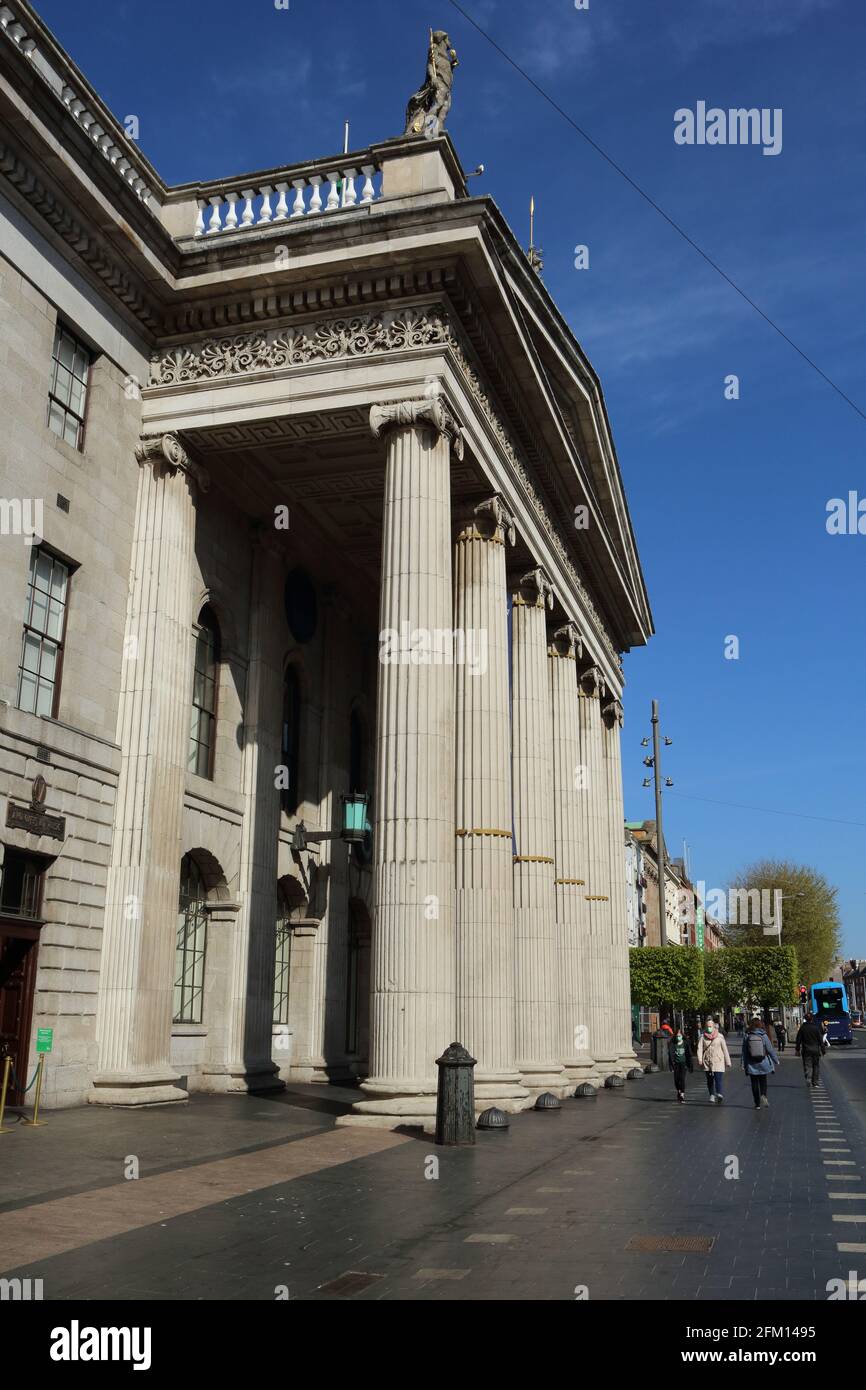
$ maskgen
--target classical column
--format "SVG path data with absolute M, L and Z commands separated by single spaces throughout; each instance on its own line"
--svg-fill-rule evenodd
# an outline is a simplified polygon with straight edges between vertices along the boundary
M 117 731 L 121 759 L 111 856 L 108 874 L 97 1017 L 99 1065 L 91 1101 L 108 1104 L 152 1103 L 186 1098 L 170 1065 L 170 1053 L 184 790 L 188 747 L 192 665 L 190 585 L 195 523 L 194 487 L 208 488 L 207 474 L 189 459 L 175 435 L 144 438 L 136 450 L 139 473 Z
M 524 1084 L 534 1096 L 548 1089 L 564 1096 L 569 1089 L 560 1056 L 560 1012 L 555 914 L 551 712 L 547 668 L 546 608 L 554 604 L 550 582 L 543 569 L 537 568 L 522 577 L 512 602 L 512 749 L 515 849 L 513 863 L 516 983 L 516 1061 Z
M 457 1037 L 478 1061 L 474 1070 L 476 1106 L 481 1110 L 494 1101 L 499 1108 L 517 1111 L 529 1097 L 515 1064 L 511 755 L 506 568 L 505 561 L 506 537 L 514 545 L 514 521 L 497 495 L 475 508 L 474 519 L 458 533 L 455 556 L 455 630 L 463 644 L 464 659 L 456 667 L 456 879 Z
M 275 534 L 261 525 L 252 532 L 253 556 L 249 619 L 249 654 L 244 704 L 242 786 L 245 806 L 241 836 L 238 897 L 241 909 L 232 935 L 228 963 L 226 1048 L 223 1056 L 202 1068 L 209 1079 L 208 1089 L 233 1092 L 283 1089 L 272 1056 L 273 1004 L 277 907 L 277 864 L 280 806 L 276 776 L 281 760 L 282 664 L 281 627 L 273 619 L 282 594 L 282 551 Z
M 590 1046 L 597 1074 L 603 1077 L 619 1069 L 619 1053 L 613 1041 L 612 1020 L 616 1010 L 612 1000 L 613 983 L 610 973 L 610 952 L 609 837 L 606 776 L 603 754 L 601 704 L 607 693 L 598 667 L 590 666 L 581 674 L 580 724 L 588 789 L 587 812 L 588 873 L 585 900 L 587 905 L 588 929 L 586 936 L 587 972 L 590 984 Z
M 450 500 L 450 448 L 462 458 L 462 433 L 441 395 L 372 407 L 370 421 L 374 437 L 387 436 L 381 580 L 374 841 L 376 890 L 372 953 L 370 1075 L 362 1087 L 367 1099 L 356 1104 L 351 1120 L 389 1126 L 434 1117 L 437 1081 L 435 1060 L 454 1038 L 455 1014 L 454 871 L 454 676 L 448 647 L 453 613 Z
M 623 706 L 616 697 L 605 702 L 602 707 L 604 763 L 605 767 L 609 834 L 609 881 L 611 941 L 610 946 L 610 966 L 612 977 L 616 982 L 612 1045 L 616 1048 L 619 1062 L 625 1066 L 635 1065 L 635 1055 L 631 1039 L 631 1007 L 624 836 L 624 817 L 620 736 L 623 720 Z
M 587 860 L 585 804 L 588 792 L 581 748 L 578 703 L 577 661 L 582 655 L 582 643 L 574 623 L 568 622 L 557 630 L 548 649 L 548 661 L 552 727 L 555 890 L 558 971 L 560 984 L 560 1057 L 572 1082 L 587 1080 L 595 1068 L 589 1048 L 590 1030 L 588 981 L 585 972 L 585 957 Z

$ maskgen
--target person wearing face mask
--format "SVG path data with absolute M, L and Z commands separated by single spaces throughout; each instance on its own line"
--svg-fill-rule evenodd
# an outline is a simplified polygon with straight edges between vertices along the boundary
M 685 1103 L 686 1072 L 693 1072 L 692 1052 L 689 1043 L 681 1028 L 678 1028 L 671 1038 L 668 1045 L 670 1065 L 673 1073 L 674 1083 L 677 1094 L 678 1103 Z
M 698 1043 L 697 1059 L 699 1066 L 703 1067 L 706 1077 L 710 1103 L 720 1103 L 724 1101 L 723 1086 L 725 1069 L 731 1068 L 731 1061 L 726 1042 L 712 1017 L 708 1017 Z

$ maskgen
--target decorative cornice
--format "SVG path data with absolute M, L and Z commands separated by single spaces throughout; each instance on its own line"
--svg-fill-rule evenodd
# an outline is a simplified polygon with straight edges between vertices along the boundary
M 462 460 L 464 451 L 462 428 L 441 395 L 432 394 L 426 398 L 373 405 L 370 411 L 370 429 L 377 440 L 387 431 L 394 428 L 429 427 L 450 442 L 458 458 Z
M 112 292 L 150 331 L 158 331 L 159 323 L 146 292 L 106 254 L 105 243 L 90 233 L 50 189 L 35 175 L 25 161 L 11 145 L 0 138 L 0 172 L 26 201 L 35 208 L 54 231 L 99 279 L 108 291 Z
M 514 596 L 514 603 L 520 606 L 531 606 L 542 609 L 545 605 L 552 610 L 554 602 L 553 588 L 549 577 L 544 569 L 539 565 L 520 577 L 518 589 Z
M 171 474 L 181 471 L 199 487 L 202 492 L 208 492 L 210 485 L 210 477 L 207 470 L 189 457 L 175 434 L 164 434 L 154 436 L 142 437 L 135 449 L 135 457 L 140 466 L 150 465 L 156 475 Z
M 583 642 L 577 627 L 574 623 L 569 621 L 554 631 L 549 654 L 553 657 L 574 660 L 582 659 L 583 653 Z
M 492 524 L 494 538 L 499 531 L 508 541 L 512 548 L 516 542 L 516 522 L 514 517 L 499 494 L 495 494 L 479 504 L 474 508 L 474 515 L 483 523 Z

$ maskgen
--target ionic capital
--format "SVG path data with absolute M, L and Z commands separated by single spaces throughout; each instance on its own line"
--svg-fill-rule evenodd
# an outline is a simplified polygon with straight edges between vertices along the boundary
M 135 449 L 135 457 L 140 466 L 150 465 L 156 477 L 168 473 L 172 476 L 180 470 L 200 488 L 202 492 L 207 492 L 210 486 L 210 477 L 207 470 L 190 458 L 175 434 L 165 434 L 142 437 Z
M 428 427 L 450 441 L 458 460 L 463 458 L 464 446 L 462 428 L 441 395 L 435 394 L 419 400 L 400 401 L 373 405 L 370 411 L 370 426 L 373 436 L 378 439 L 389 429 L 396 428 Z
M 575 624 L 571 620 L 554 631 L 550 651 L 552 656 L 573 660 L 577 660 L 583 657 L 582 639 Z
M 602 706 L 601 712 L 602 717 L 611 729 L 616 723 L 621 729 L 623 727 L 624 713 L 622 703 L 615 698 L 608 703 Z
M 521 605 L 543 608 L 545 604 L 549 610 L 553 608 L 554 599 L 551 581 L 545 570 L 538 566 L 520 577 L 517 592 L 514 597 L 514 602 Z
M 607 692 L 603 676 L 599 667 L 595 665 L 590 665 L 579 676 L 580 684 L 587 695 L 601 699 Z
M 495 494 L 479 504 L 474 508 L 474 515 L 480 522 L 492 525 L 494 534 L 500 530 L 511 546 L 516 544 L 516 522 L 514 517 L 499 494 Z

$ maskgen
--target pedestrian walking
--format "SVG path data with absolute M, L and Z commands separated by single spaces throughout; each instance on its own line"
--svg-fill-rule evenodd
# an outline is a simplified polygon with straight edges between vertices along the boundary
M 726 1042 L 714 1019 L 710 1016 L 707 1020 L 698 1042 L 697 1055 L 698 1065 L 703 1067 L 705 1073 L 710 1103 L 724 1103 L 724 1071 L 731 1067 L 731 1059 Z
M 767 1079 L 779 1063 L 778 1057 L 759 1017 L 755 1016 L 751 1020 L 743 1038 L 742 1059 L 744 1070 L 750 1079 L 755 1109 L 768 1106 L 767 1087 Z
M 795 1043 L 795 1054 L 802 1057 L 805 1083 L 817 1088 L 819 1079 L 820 1061 L 827 1049 L 827 1043 L 822 1026 L 813 1019 L 812 1015 L 808 1015 L 798 1031 Z
M 784 1053 L 787 1040 L 787 1030 L 783 1019 L 776 1023 L 776 1034 L 778 1050 L 780 1054 Z
M 688 1040 L 680 1029 L 675 1033 L 670 1039 L 668 1045 L 670 1066 L 673 1072 L 675 1086 L 679 1104 L 685 1103 L 686 1072 L 693 1072 L 692 1052 Z

